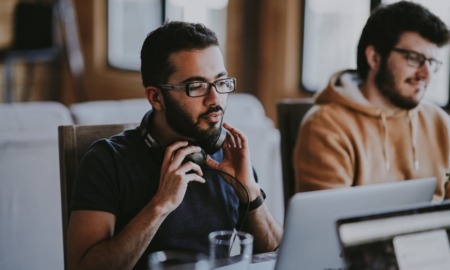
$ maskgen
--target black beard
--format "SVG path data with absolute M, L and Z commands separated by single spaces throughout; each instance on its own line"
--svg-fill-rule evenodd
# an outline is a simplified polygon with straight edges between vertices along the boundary
M 163 94 L 165 106 L 165 113 L 168 124 L 175 132 L 185 137 L 193 139 L 192 143 L 196 144 L 207 151 L 207 149 L 212 149 L 216 143 L 217 139 L 219 138 L 223 119 L 222 119 L 220 124 L 217 128 L 214 123 L 210 123 L 208 130 L 201 130 L 198 125 L 198 122 L 194 122 L 189 115 L 169 94 L 162 92 Z M 223 113 L 223 108 L 219 105 L 217 106 L 211 106 L 208 111 L 201 115 L 200 116 L 206 115 L 212 112 L 216 112 L 221 110 Z
M 409 110 L 415 108 L 420 103 L 414 100 L 401 96 L 395 87 L 395 81 L 393 76 L 387 66 L 387 62 L 385 59 L 381 59 L 380 68 L 375 78 L 375 83 L 379 90 L 382 95 L 386 98 L 394 105 L 399 108 Z

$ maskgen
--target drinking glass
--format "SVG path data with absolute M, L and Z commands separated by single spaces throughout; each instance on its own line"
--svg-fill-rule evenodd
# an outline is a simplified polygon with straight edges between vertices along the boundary
M 240 231 L 226 230 L 214 231 L 209 234 L 210 252 L 210 265 L 211 269 L 220 269 L 226 270 L 230 269 L 237 270 L 247 270 L 251 262 L 253 247 L 253 237 L 251 234 Z

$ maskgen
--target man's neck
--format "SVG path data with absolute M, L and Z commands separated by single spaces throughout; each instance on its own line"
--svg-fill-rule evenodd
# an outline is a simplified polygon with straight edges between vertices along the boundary
M 386 97 L 382 95 L 378 87 L 372 81 L 372 83 L 367 80 L 361 84 L 360 87 L 361 92 L 366 99 L 377 108 L 381 110 L 382 112 L 389 113 L 389 114 L 394 113 L 400 109 L 389 101 Z
M 149 131 L 152 136 L 153 137 L 158 141 L 163 148 L 167 147 L 166 146 L 171 144 L 176 141 L 185 139 L 176 133 L 168 126 L 167 121 L 164 115 L 156 112 L 150 120 L 149 127 Z

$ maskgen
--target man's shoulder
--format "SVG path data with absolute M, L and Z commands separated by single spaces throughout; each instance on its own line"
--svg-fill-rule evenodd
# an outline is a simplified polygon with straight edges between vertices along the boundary
M 315 122 L 313 123 L 320 122 L 335 121 L 345 116 L 350 117 L 355 117 L 355 113 L 348 110 L 348 108 L 340 104 L 336 103 L 328 103 L 324 104 L 318 104 L 313 106 L 307 113 L 304 118 L 303 122 Z
M 441 119 L 446 121 L 450 121 L 450 116 L 448 112 L 435 103 L 430 101 L 422 101 L 417 111 L 420 116 L 428 118 Z
M 88 151 L 96 153 L 104 153 L 105 151 L 113 153 L 120 153 L 136 147 L 141 141 L 138 133 L 136 129 L 131 129 L 129 130 L 125 130 L 122 132 L 111 136 L 111 137 L 99 139 L 92 143 Z

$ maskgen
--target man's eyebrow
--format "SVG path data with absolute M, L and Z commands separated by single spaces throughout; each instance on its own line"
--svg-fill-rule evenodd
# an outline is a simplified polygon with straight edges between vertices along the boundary
M 204 82 L 208 81 L 203 77 L 197 76 L 192 76 L 194 77 L 189 77 L 182 81 L 181 83 L 186 83 L 196 81 L 206 81 Z
M 209 81 L 204 77 L 198 76 L 195 76 L 187 78 L 180 83 L 186 83 L 196 81 L 200 81 L 205 82 Z M 220 73 L 216 75 L 216 78 L 221 78 L 219 77 L 227 76 L 227 72 L 225 70 L 224 72 L 220 72 Z
M 217 78 L 224 77 L 222 76 L 227 76 L 227 72 L 225 71 L 220 73 L 215 77 Z

